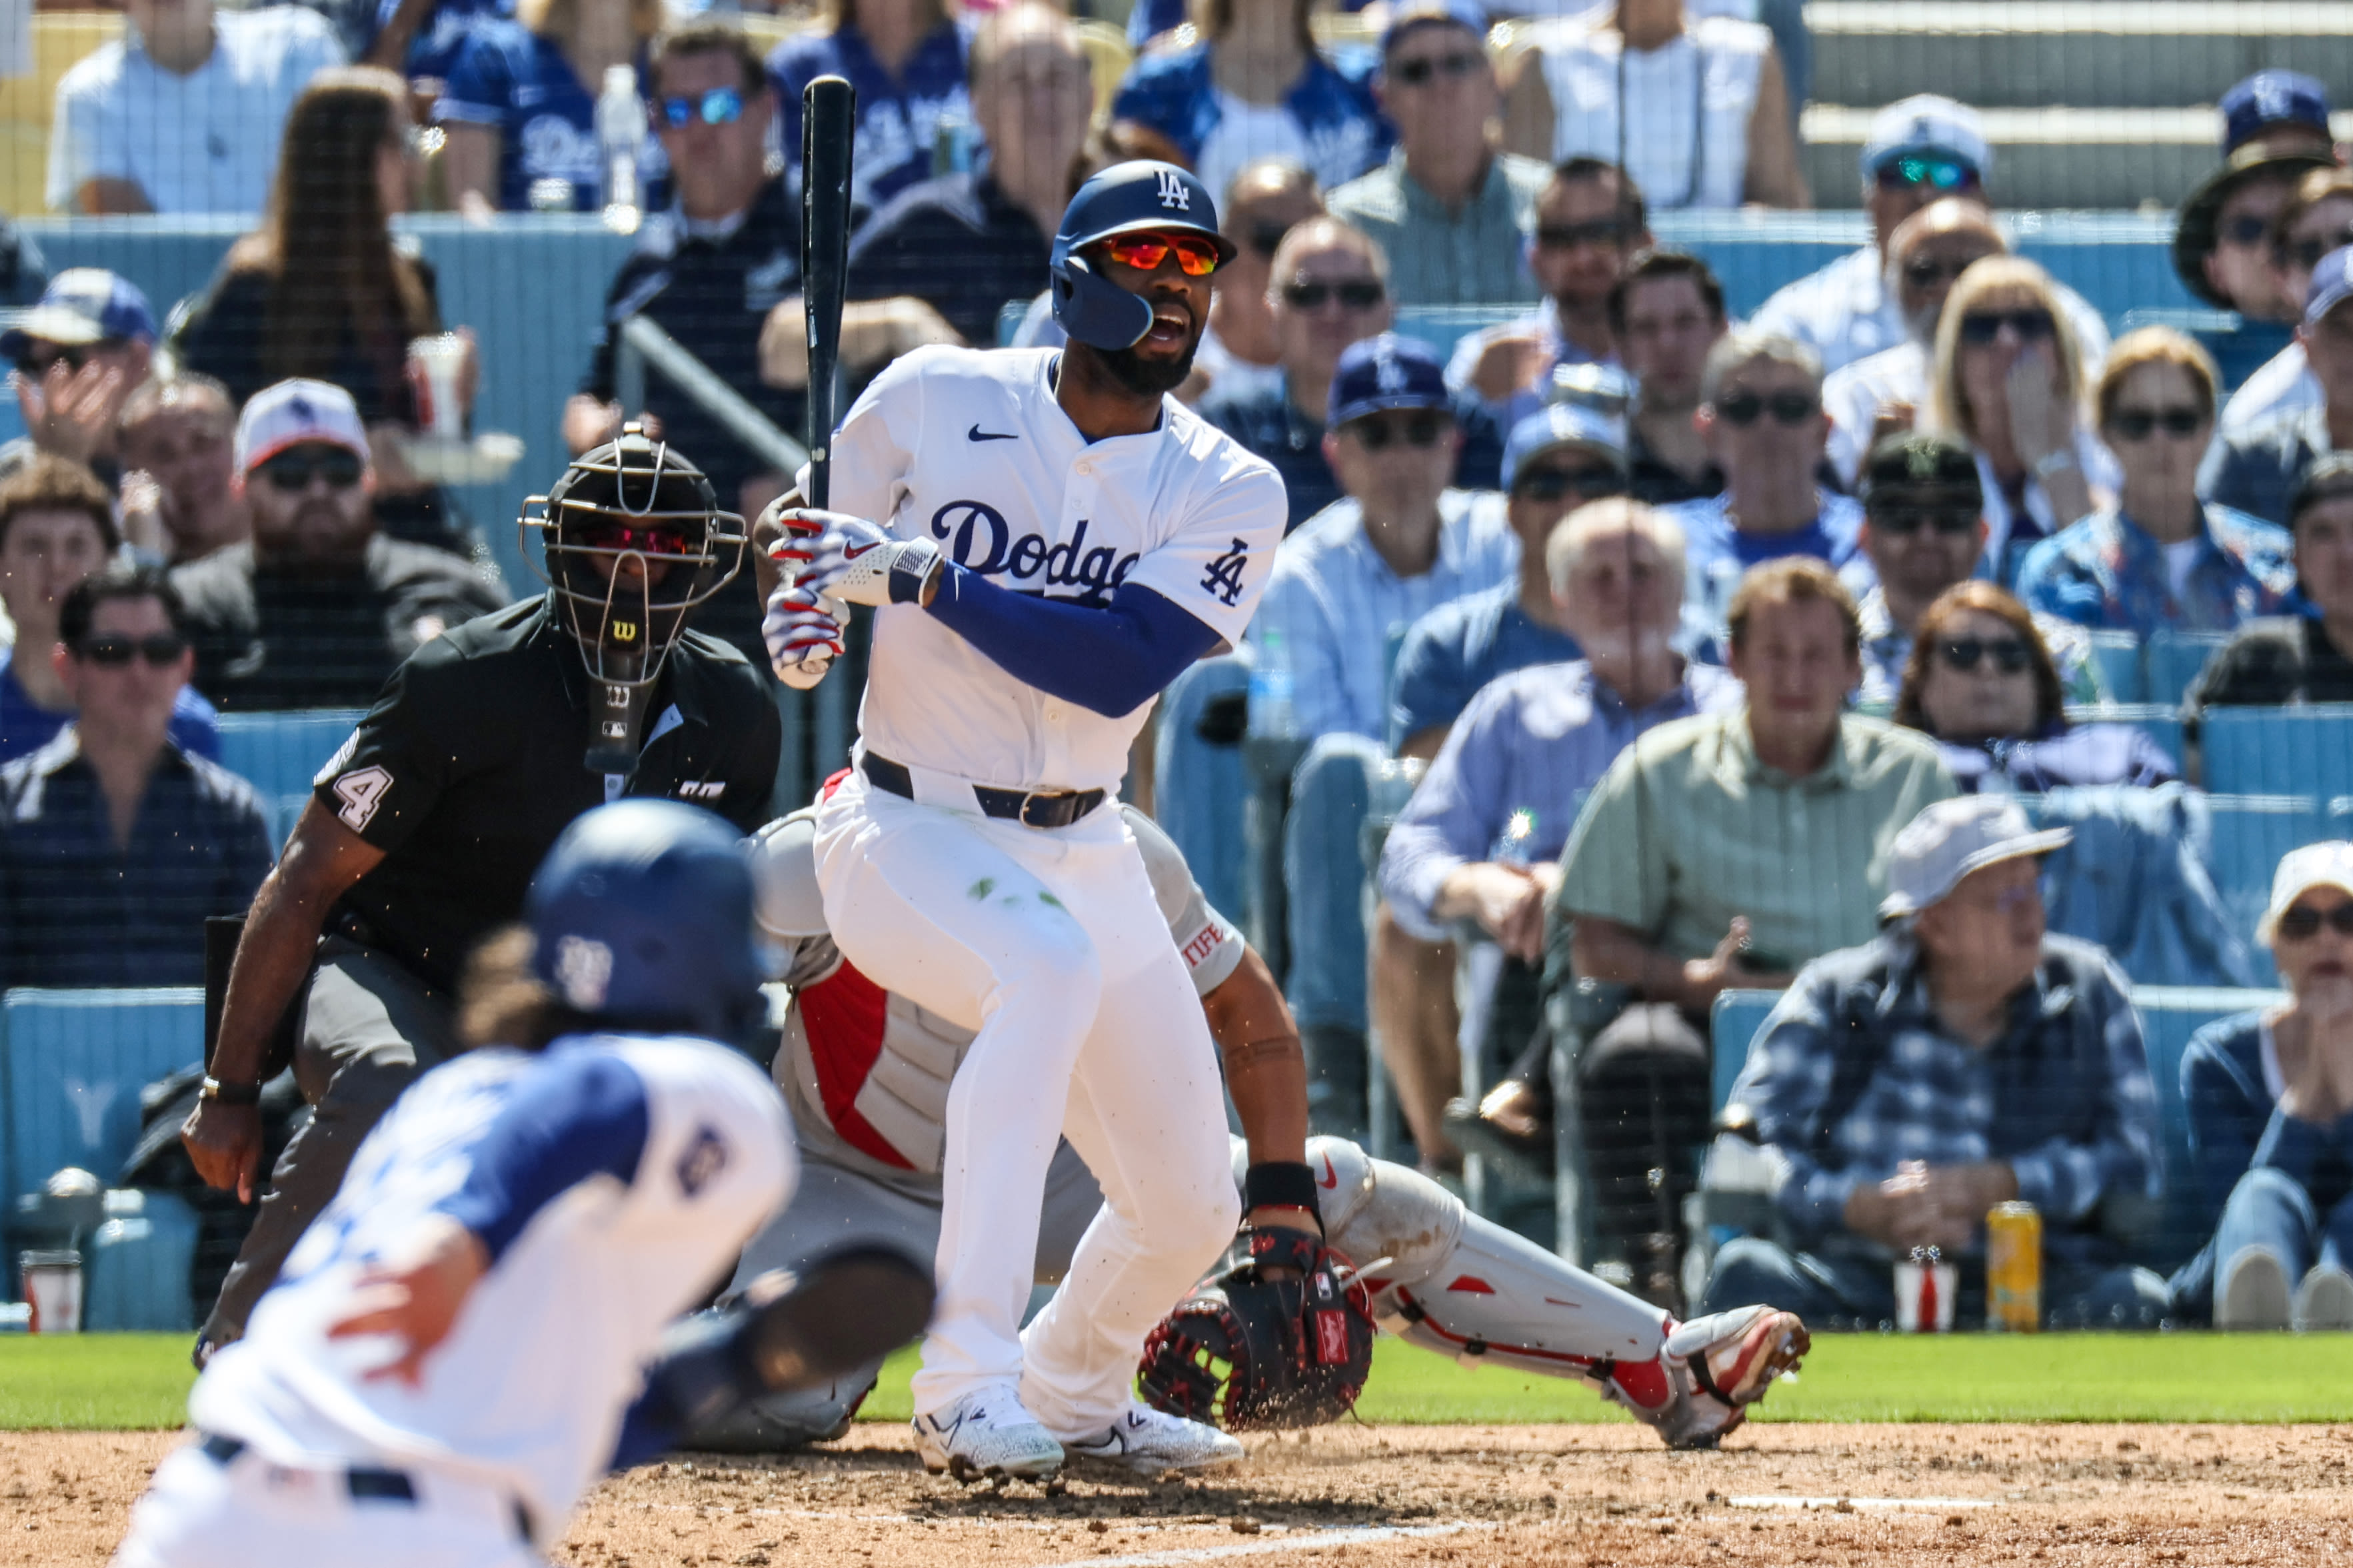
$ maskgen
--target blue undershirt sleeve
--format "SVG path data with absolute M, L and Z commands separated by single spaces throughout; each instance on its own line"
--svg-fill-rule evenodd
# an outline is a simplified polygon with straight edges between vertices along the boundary
M 541 1209 L 584 1179 L 601 1173 L 632 1184 L 649 1135 L 649 1107 L 643 1081 L 622 1060 L 602 1052 L 576 1051 L 537 1065 L 526 1074 L 474 1150 L 471 1169 L 463 1185 L 438 1206 L 481 1239 L 494 1264 Z
M 1132 712 L 1163 690 L 1183 669 L 1219 646 L 1219 632 L 1164 596 L 1141 585 L 1123 584 L 1105 607 L 1092 607 L 1018 593 L 950 563 L 928 612 L 1013 676 L 1039 689 L 1113 719 Z

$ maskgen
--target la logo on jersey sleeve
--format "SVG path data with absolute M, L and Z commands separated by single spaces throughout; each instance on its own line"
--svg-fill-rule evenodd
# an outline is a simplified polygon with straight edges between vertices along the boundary
M 1249 559 L 1249 543 L 1244 538 L 1234 537 L 1229 550 L 1208 563 L 1201 584 L 1201 589 L 1216 597 L 1228 607 L 1235 607 L 1243 590 L 1243 580 Z

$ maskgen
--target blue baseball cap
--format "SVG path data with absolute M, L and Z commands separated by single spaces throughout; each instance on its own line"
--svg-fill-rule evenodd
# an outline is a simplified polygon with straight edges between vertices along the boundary
M 101 268 L 73 268 L 56 275 L 35 307 L 18 313 L 0 339 L 0 358 L 13 360 L 22 357 L 35 340 L 72 346 L 122 340 L 153 342 L 159 334 L 154 316 L 144 293 L 127 279 Z
M 1504 491 L 1509 493 L 1522 467 L 1556 450 L 1575 447 L 1602 458 L 1622 474 L 1629 467 L 1623 423 L 1578 404 L 1563 402 L 1550 405 L 1520 420 L 1511 429 L 1502 461 L 1501 481 Z
M 1357 342 L 1344 351 L 1337 363 L 1330 393 L 1328 424 L 1334 429 L 1361 416 L 1391 409 L 1434 409 L 1451 412 L 1451 401 L 1440 362 L 1431 349 L 1419 340 L 1390 332 Z
M 1873 116 L 1860 156 L 1861 174 L 1865 181 L 1874 179 L 1882 164 L 1904 154 L 1941 153 L 1968 166 L 1981 180 L 1991 169 L 1993 155 L 1978 110 L 1947 97 L 1921 93 L 1883 107 Z
M 1478 0 L 1402 0 L 1391 9 L 1389 20 L 1382 37 L 1381 50 L 1385 57 L 1403 35 L 1419 26 L 1434 24 L 1460 25 L 1483 42 L 1490 27 L 1486 12 Z
M 2314 326 L 2340 304 L 2353 298 L 2353 246 L 2343 246 L 2330 252 L 2316 266 L 2305 302 L 2302 321 L 2306 326 Z
M 2284 123 L 2312 127 L 2324 141 L 2330 136 L 2330 106 L 2326 85 L 2311 76 L 2288 70 L 2266 69 L 2239 81 L 2223 95 L 2220 106 L 2224 123 L 2222 152 L 2226 156 L 2269 127 Z

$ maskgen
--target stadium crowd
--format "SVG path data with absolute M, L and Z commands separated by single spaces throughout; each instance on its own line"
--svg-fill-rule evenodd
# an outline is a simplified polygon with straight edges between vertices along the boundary
M 2353 187 L 2320 82 L 2268 70 L 2224 97 L 2216 167 L 2179 207 L 2172 265 L 2210 318 L 2111 331 L 2138 301 L 2089 301 L 2018 250 L 2019 230 L 1988 201 L 1995 147 L 1969 105 L 1915 96 L 1872 117 L 1857 170 L 1869 240 L 1735 319 L 1705 247 L 1660 244 L 1658 214 L 1811 204 L 1798 133 L 1812 59 L 1797 5 L 1627 0 L 1497 22 L 1474 0 L 1388 0 L 1331 47 L 1303 0 L 1135 0 L 1124 46 L 1039 0 L 835 0 L 773 45 L 729 13 L 638 0 L 417 0 L 216 11 L 209 0 L 127 0 L 128 30 L 64 74 L 48 144 L 47 202 L 70 214 L 235 215 L 246 226 L 203 291 L 161 316 L 134 279 L 88 267 L 56 273 L 13 231 L 0 269 L 23 436 L 0 451 L 0 987 L 198 984 L 204 915 L 239 915 L 275 860 L 273 804 L 218 764 L 220 713 L 369 707 L 411 652 L 517 596 L 455 495 L 417 457 L 492 374 L 396 218 L 426 203 L 471 216 L 607 207 L 617 94 L 646 216 L 605 290 L 605 331 L 561 420 L 574 455 L 637 421 L 690 455 L 746 518 L 791 482 L 694 395 L 661 377 L 625 409 L 620 327 L 646 316 L 784 431 L 799 432 L 809 377 L 799 266 L 800 89 L 830 71 L 859 89 L 855 231 L 841 355 L 852 386 L 923 344 L 1050 346 L 1049 237 L 1078 181 L 1125 157 L 1181 161 L 1220 195 L 1228 263 L 1184 398 L 1282 475 L 1292 526 L 1249 638 L 1180 680 L 1131 786 L 1280 973 L 1306 1043 L 1318 1131 L 1408 1142 L 1430 1174 L 1546 1194 L 1535 1229 L 1664 1304 L 1777 1301 L 1819 1324 L 1888 1318 L 1888 1261 L 1924 1247 L 1978 1260 L 1988 1206 L 2020 1198 L 2043 1214 L 2053 1322 L 2353 1328 L 2353 846 L 2296 846 L 2253 905 L 2225 899 L 2208 858 L 2200 725 L 2220 709 L 2353 702 Z M 2134 986 L 2268 984 L 2287 999 L 2200 1032 L 2165 1095 L 2150 1077 Z M 1725 1097 L 1713 1010 L 1738 990 L 1784 993 Z M 765 662 L 748 570 L 695 623 Z M 2185 1118 L 2194 1202 L 2169 1212 L 2160 1116 Z M 1710 1219 L 1746 1152 L 1770 1202 L 1737 1226 Z M 2166 638 L 2210 655 L 2169 690 L 2138 679 Z M 1551 1181 L 1579 1183 L 1578 1235 L 1551 1233 Z

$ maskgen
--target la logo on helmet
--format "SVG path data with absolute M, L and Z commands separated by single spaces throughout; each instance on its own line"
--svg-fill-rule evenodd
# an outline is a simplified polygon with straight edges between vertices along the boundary
M 1162 207 L 1189 212 L 1189 193 L 1181 175 L 1174 170 L 1164 170 L 1157 174 L 1157 196 Z

